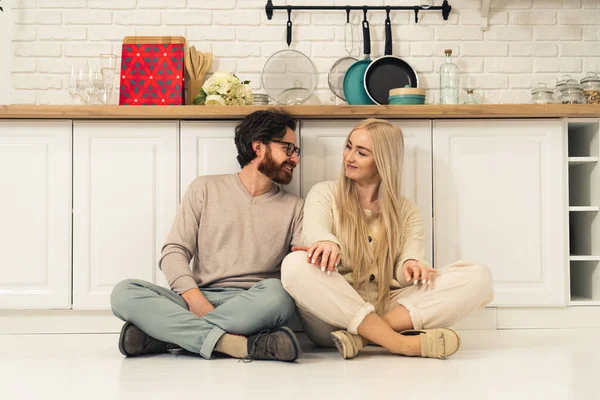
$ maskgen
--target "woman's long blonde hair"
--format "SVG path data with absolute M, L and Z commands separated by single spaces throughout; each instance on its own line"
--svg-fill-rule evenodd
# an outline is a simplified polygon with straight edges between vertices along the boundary
M 386 310 L 394 268 L 399 260 L 402 243 L 401 219 L 403 203 L 401 193 L 401 185 L 404 154 L 404 142 L 401 130 L 387 121 L 378 119 L 367 119 L 358 124 L 348 135 L 348 140 L 356 129 L 365 129 L 372 141 L 372 152 L 381 181 L 378 192 L 378 206 L 371 218 L 375 218 L 374 224 L 378 228 L 371 245 L 369 241 L 369 219 L 359 204 L 356 183 L 345 176 L 345 162 L 343 162 L 336 198 L 336 203 L 338 212 L 339 232 L 335 232 L 341 244 L 342 263 L 353 268 L 353 284 L 355 288 L 366 285 L 373 270 L 377 271 L 378 281 L 378 298 L 376 304 L 376 312 L 381 315 Z

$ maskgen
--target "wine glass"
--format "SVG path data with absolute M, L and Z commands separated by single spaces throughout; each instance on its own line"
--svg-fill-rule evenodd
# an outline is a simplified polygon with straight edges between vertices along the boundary
M 106 86 L 101 72 L 94 69 L 90 69 L 90 78 L 87 83 L 86 89 L 91 105 L 104 104 L 103 99 L 104 92 L 106 91 Z
M 69 76 L 68 75 L 67 89 L 71 97 L 71 104 L 75 104 L 76 100 L 78 97 L 77 82 L 78 72 L 78 68 L 76 67 L 72 67 Z
M 88 98 L 87 89 L 90 78 L 90 73 L 89 67 L 85 67 L 80 67 L 76 69 L 75 74 L 75 85 L 78 96 L 80 98 L 83 105 L 89 105 Z
M 116 73 L 117 63 L 117 55 L 113 54 L 102 54 L 99 56 L 100 60 L 100 65 L 101 73 L 105 88 L 107 92 L 106 94 L 107 100 L 104 104 L 109 104 L 112 92 L 114 80 L 114 77 Z

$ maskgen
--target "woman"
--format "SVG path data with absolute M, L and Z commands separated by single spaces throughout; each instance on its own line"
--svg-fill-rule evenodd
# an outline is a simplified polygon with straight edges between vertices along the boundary
M 304 328 L 311 340 L 321 346 L 336 346 L 344 358 L 354 358 L 367 342 L 373 342 L 398 355 L 446 358 L 458 350 L 460 339 L 457 333 L 447 327 L 490 302 L 493 298 L 492 281 L 489 269 L 482 265 L 462 260 L 434 271 L 425 260 L 425 241 L 423 224 L 416 205 L 400 194 L 404 148 L 402 131 L 385 120 L 369 119 L 360 123 L 348 136 L 343 158 L 344 162 L 339 182 L 322 182 L 312 188 L 305 201 L 303 229 L 303 247 L 287 256 L 282 265 L 282 284 L 296 302 Z

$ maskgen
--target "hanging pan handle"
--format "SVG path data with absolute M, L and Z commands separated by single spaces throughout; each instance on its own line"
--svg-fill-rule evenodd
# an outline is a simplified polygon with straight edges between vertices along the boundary
M 288 47 L 291 45 L 292 39 L 292 30 L 291 11 L 291 7 L 288 7 L 287 11 L 288 11 L 287 31 L 287 36 L 286 40 Z
M 367 20 L 367 9 L 366 5 L 363 9 L 364 13 L 364 19 L 362 23 L 363 31 L 363 36 L 364 54 L 368 56 L 369 55 L 371 54 L 371 48 L 370 33 L 369 24 Z
M 385 55 L 392 55 L 392 46 L 393 48 L 392 39 L 392 33 L 390 15 L 390 6 L 387 6 L 386 9 L 387 16 L 385 22 Z

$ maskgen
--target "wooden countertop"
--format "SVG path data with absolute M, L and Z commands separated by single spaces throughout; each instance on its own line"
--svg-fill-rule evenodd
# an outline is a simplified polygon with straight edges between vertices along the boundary
M 422 105 L 400 106 L 335 106 L 325 105 L 283 106 L 279 107 L 287 110 L 300 119 L 356 119 L 372 117 L 384 118 L 425 119 L 535 118 L 600 118 L 600 105 L 541 105 L 519 104 L 501 104 L 499 105 Z M 254 111 L 271 107 L 272 106 L 70 106 L 0 105 L 0 119 L 159 119 L 214 120 L 239 119 Z

